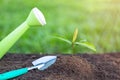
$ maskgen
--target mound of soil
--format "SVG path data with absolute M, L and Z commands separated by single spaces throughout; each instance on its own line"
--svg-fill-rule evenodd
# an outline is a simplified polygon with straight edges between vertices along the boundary
M 118 53 L 111 53 L 109 54 L 98 54 L 100 55 L 87 54 L 69 55 L 59 55 L 55 64 L 54 64 L 47 69 L 43 71 L 35 70 L 29 71 L 28 73 L 21 76 L 15 78 L 10 80 L 120 80 L 120 54 Z M 0 73 L 1 73 L 15 69 L 32 66 L 31 62 L 36 59 L 43 56 L 44 55 L 34 54 L 26 54 L 28 55 L 22 54 L 6 54 L 2 60 L 0 60 Z

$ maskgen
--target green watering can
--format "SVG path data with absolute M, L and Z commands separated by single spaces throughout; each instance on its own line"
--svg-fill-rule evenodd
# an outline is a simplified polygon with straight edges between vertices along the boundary
M 44 16 L 41 11 L 37 8 L 36 7 L 32 9 L 27 19 L 19 26 L 12 32 L 1 41 L 0 42 L 0 60 L 5 54 L 13 45 L 27 30 L 32 26 L 39 26 L 47 24 L 46 23 Z

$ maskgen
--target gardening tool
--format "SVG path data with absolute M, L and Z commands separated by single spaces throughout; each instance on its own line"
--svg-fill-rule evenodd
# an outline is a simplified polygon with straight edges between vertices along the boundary
M 0 60 L 4 55 L 13 45 L 28 29 L 32 26 L 36 26 L 45 25 L 46 23 L 44 16 L 40 10 L 36 8 L 33 8 L 30 13 L 27 19 L 19 26 L 12 32 L 7 36 L 0 42 Z
M 13 78 L 21 75 L 26 73 L 30 70 L 36 69 L 37 68 L 39 70 L 45 70 L 46 69 L 53 64 L 54 64 L 57 58 L 57 56 L 47 56 L 40 58 L 32 62 L 32 64 L 35 66 L 23 68 L 11 71 L 0 74 L 0 80 L 5 80 Z

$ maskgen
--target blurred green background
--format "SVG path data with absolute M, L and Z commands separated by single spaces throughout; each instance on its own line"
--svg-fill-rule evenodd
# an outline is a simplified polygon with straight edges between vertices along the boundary
M 50 53 L 48 54 L 55 53 L 70 53 L 71 47 L 70 45 L 66 44 L 66 43 L 52 37 L 53 36 L 61 36 L 70 39 L 72 39 L 73 33 L 75 28 L 78 27 L 79 31 L 79 35 L 77 41 L 81 39 L 87 39 L 87 41 L 92 43 L 96 46 L 97 52 L 97 53 L 114 52 L 119 52 L 120 50 L 120 22 L 120 1 L 118 0 L 0 0 L 0 41 L 24 21 L 33 7 L 37 7 L 44 13 L 47 23 L 47 25 L 43 27 L 34 27 L 29 29 L 9 51 L 9 52 L 14 53 Z M 92 51 L 88 50 L 83 48 L 85 47 L 77 47 L 78 49 L 77 53 L 82 53 L 86 52 L 88 53 Z

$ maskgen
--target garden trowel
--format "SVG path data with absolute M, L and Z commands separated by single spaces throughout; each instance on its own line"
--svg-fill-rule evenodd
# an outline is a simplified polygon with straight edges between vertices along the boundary
M 5 80 L 13 78 L 21 75 L 26 73 L 30 70 L 36 69 L 37 68 L 39 70 L 45 70 L 46 69 L 53 64 L 54 64 L 57 58 L 57 56 L 45 56 L 43 57 L 38 59 L 32 62 L 32 64 L 35 66 L 23 68 L 15 70 L 14 70 L 0 74 L 0 80 Z

